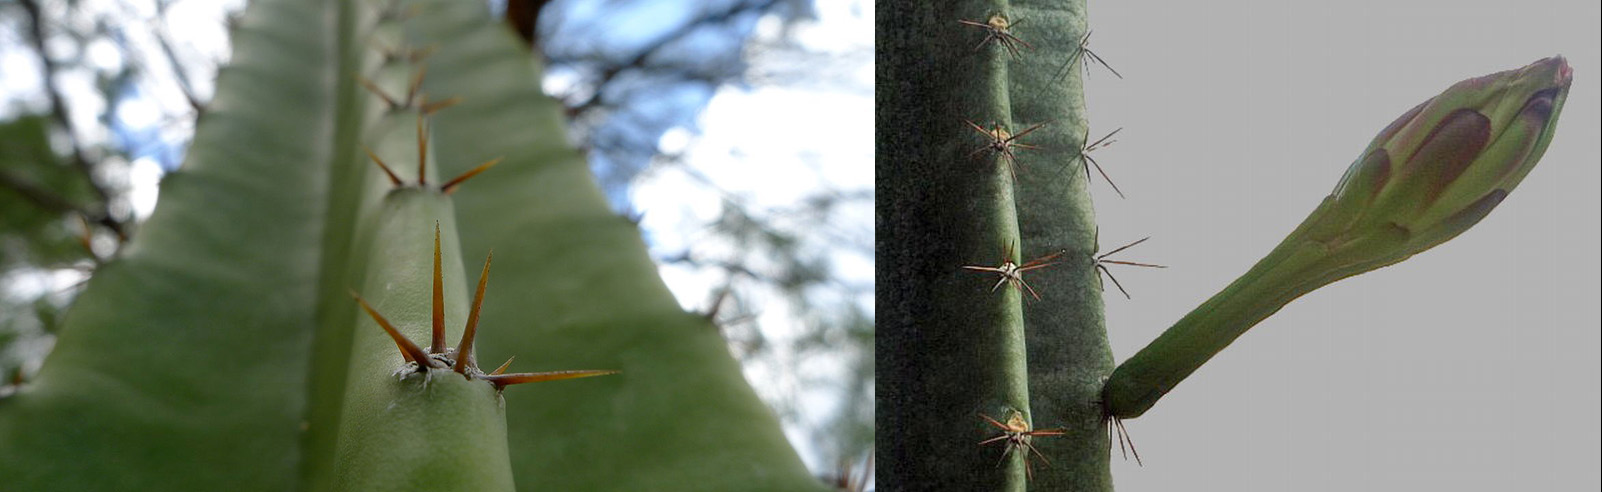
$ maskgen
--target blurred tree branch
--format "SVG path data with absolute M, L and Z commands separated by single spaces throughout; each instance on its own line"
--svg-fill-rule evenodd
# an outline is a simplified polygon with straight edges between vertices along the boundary
M 508 0 L 505 13 L 505 17 L 513 31 L 518 34 L 527 46 L 533 49 L 536 44 L 536 28 L 538 24 L 540 13 L 551 0 Z
M 157 13 L 151 31 L 168 62 L 169 67 L 178 82 L 178 86 L 193 110 L 198 114 L 203 110 L 204 106 L 196 94 L 189 76 L 170 41 L 168 35 L 170 28 L 166 21 L 167 13 L 173 2 L 172 0 L 157 0 L 156 5 Z
M 4 170 L 0 170 L 0 186 L 16 193 L 44 210 L 55 213 L 77 213 L 87 218 L 90 214 L 51 190 L 39 186 L 22 178 L 14 176 Z
M 42 79 L 49 102 L 52 117 L 62 129 L 68 142 L 70 162 L 79 170 L 98 198 L 98 204 L 92 212 L 79 211 L 93 222 L 103 225 L 114 232 L 120 240 L 127 240 L 127 231 L 123 222 L 110 213 L 111 195 L 104 186 L 95 179 L 94 165 L 85 155 L 81 147 L 60 88 L 54 82 L 59 69 L 55 61 L 46 48 L 43 14 L 37 0 L 18 0 L 28 18 L 28 39 L 40 62 Z M 6 186 L 13 186 L 13 182 L 5 181 Z
M 599 62 L 601 66 L 590 85 L 594 88 L 587 97 L 577 99 L 563 98 L 570 117 L 577 118 L 605 103 L 605 87 L 613 82 L 621 74 L 631 70 L 678 72 L 684 72 L 684 67 L 653 65 L 648 62 L 666 48 L 709 25 L 726 23 L 738 16 L 751 13 L 765 12 L 786 0 L 759 0 L 731 4 L 720 10 L 708 12 L 691 21 L 687 22 L 647 43 L 632 56 L 620 60 L 603 56 L 590 56 L 572 57 L 547 54 L 550 64 L 578 64 Z M 718 82 L 715 77 L 699 77 L 696 79 Z

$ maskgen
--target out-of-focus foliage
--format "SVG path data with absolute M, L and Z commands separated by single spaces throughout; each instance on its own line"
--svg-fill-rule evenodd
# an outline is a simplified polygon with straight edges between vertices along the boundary
M 48 336 L 56 330 L 59 313 L 70 296 L 50 291 L 50 286 L 23 282 L 16 278 L 52 269 L 84 267 L 89 254 L 83 243 L 82 213 L 95 199 L 91 186 L 78 171 L 70 168 L 55 155 L 50 145 L 47 119 L 37 116 L 26 116 L 0 124 L 0 194 L 0 375 L 8 380 L 20 377 L 26 366 L 37 362 L 36 352 L 48 344 Z M 8 383 L 0 379 L 0 387 Z
M 135 226 L 127 198 L 129 166 L 126 157 L 136 145 L 119 131 L 116 108 L 140 87 L 145 62 L 129 56 L 133 49 L 127 29 L 141 19 L 122 15 L 121 2 L 19 0 L 0 3 L 0 167 L 0 369 L 9 379 L 24 378 L 36 367 L 51 345 L 59 314 L 70 303 L 80 281 L 93 269 L 92 255 L 112 255 Z
M 93 189 L 83 175 L 56 156 L 50 145 L 47 118 L 31 115 L 0 124 L 0 182 L 0 225 L 0 272 L 22 265 L 31 265 L 43 268 L 69 266 L 86 257 L 86 252 L 81 244 L 82 228 L 73 215 L 78 210 L 87 210 L 95 200 Z

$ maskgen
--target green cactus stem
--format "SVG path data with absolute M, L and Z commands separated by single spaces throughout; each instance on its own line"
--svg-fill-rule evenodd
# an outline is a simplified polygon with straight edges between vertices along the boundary
M 878 3 L 878 80 L 891 82 L 878 90 L 878 275 L 879 484 L 886 489 L 918 489 L 935 485 L 960 490 L 1111 490 L 1107 449 L 1096 393 L 1112 362 L 1102 325 L 1101 302 L 1094 266 L 1094 220 L 1079 157 L 1085 127 L 1079 70 L 1056 81 L 1057 70 L 1074 54 L 1086 29 L 1084 2 L 959 2 L 947 4 L 897 1 Z M 1010 440 L 1008 457 L 998 466 L 997 425 L 980 415 L 1018 420 L 1020 429 L 1049 429 L 1052 435 L 1029 439 L 1030 448 L 1016 447 L 1022 438 Z

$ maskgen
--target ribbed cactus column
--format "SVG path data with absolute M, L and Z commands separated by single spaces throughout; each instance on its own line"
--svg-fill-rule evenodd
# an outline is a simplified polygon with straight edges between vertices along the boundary
M 1111 363 L 1101 322 L 1099 293 L 1089 259 L 1095 230 L 1076 152 L 1083 131 L 1078 71 L 1053 81 L 1055 70 L 1070 57 L 1084 28 L 1082 0 L 1046 5 L 967 1 L 937 5 L 904 1 L 879 3 L 877 132 L 878 212 L 878 371 L 879 481 L 886 489 L 1022 490 L 1029 485 L 1023 461 L 1012 455 L 1001 461 L 1005 440 L 980 447 L 980 442 L 1003 434 L 979 414 L 1004 422 L 1015 411 L 1036 429 L 1067 427 L 1068 435 L 1030 439 L 1054 465 L 1033 458 L 1033 482 L 1072 490 L 1108 488 L 1106 442 L 1100 431 L 1095 391 Z M 1019 263 L 1067 249 L 1056 265 L 1024 273 L 1041 300 L 998 281 L 997 274 L 963 270 L 963 265 L 997 266 L 1008 260 Z M 1045 125 L 1011 142 L 1039 148 L 1016 148 L 1016 179 L 1000 151 L 983 148 L 994 139 L 973 126 L 1009 137 L 1039 124 Z M 1019 40 L 1017 56 L 984 25 L 1002 25 Z
M 1054 462 L 1051 467 L 1036 466 L 1032 488 L 1040 490 L 1111 490 L 1108 443 L 1102 424 L 1098 394 L 1103 380 L 1114 368 L 1104 326 L 1102 292 L 1091 258 L 1098 251 L 1095 216 L 1079 149 L 1088 132 L 1079 57 L 1074 59 L 1075 66 L 1062 67 L 1072 57 L 1088 27 L 1085 3 L 1042 0 L 1014 1 L 1012 11 L 1024 21 L 1015 32 L 1035 46 L 1033 55 L 1014 63 L 1009 72 L 1009 92 L 1014 120 L 1022 123 L 1051 122 L 1032 135 L 1043 148 L 1029 159 L 1029 171 L 1018 188 L 1017 207 L 1023 245 L 1031 252 L 1067 250 L 1061 265 L 1033 272 L 1030 282 L 1044 298 L 1025 307 L 1031 405 L 1035 426 L 1066 429 L 1066 436 L 1034 439 L 1033 444 Z M 1102 124 L 1091 133 L 1103 134 L 1113 128 Z

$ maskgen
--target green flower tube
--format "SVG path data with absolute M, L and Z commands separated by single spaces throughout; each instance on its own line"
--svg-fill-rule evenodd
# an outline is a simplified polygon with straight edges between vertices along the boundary
M 1139 417 L 1172 388 L 1251 327 L 1301 295 L 1338 280 L 1396 263 L 1459 235 L 1488 215 L 1536 165 L 1551 139 L 1572 79 L 1571 69 L 1560 55 L 1516 69 L 1465 80 L 1410 110 L 1379 133 L 1317 209 L 1275 249 L 1240 278 L 1187 315 L 1114 371 L 1103 388 L 1103 402 L 1109 415 L 1119 418 Z

